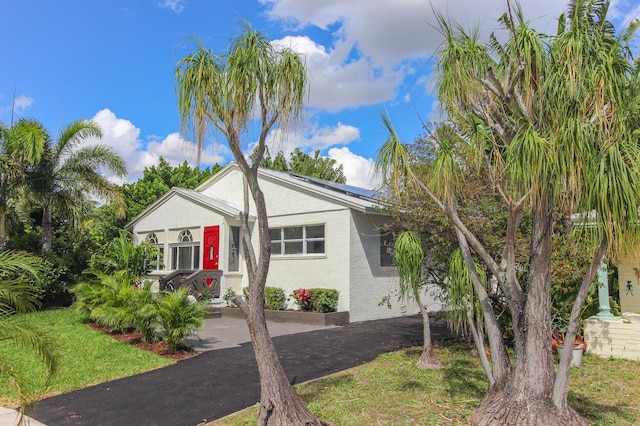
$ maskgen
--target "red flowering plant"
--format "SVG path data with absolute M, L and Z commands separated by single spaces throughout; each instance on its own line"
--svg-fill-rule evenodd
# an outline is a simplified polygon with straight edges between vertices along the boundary
M 308 311 L 312 310 L 311 296 L 310 291 L 306 289 L 300 288 L 301 289 L 294 290 L 292 295 L 298 305 L 302 311 Z

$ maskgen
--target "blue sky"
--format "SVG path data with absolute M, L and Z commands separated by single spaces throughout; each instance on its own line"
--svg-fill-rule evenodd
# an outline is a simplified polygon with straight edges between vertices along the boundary
M 127 160 L 130 182 L 140 177 L 144 167 L 155 164 L 160 155 L 175 165 L 187 160 L 194 164 L 194 153 L 189 142 L 180 136 L 173 75 L 177 61 L 187 54 L 197 36 L 210 48 L 222 52 L 229 38 L 239 32 L 245 20 L 275 43 L 286 44 L 306 57 L 310 82 L 310 94 L 301 130 L 271 149 L 289 152 L 296 146 L 309 153 L 316 149 L 344 165 L 349 184 L 371 188 L 376 182 L 369 172 L 374 154 L 385 138 L 378 117 L 383 108 L 388 111 L 402 140 L 411 141 L 421 132 L 420 118 L 430 120 L 435 106 L 430 80 L 434 51 L 440 42 L 431 6 L 467 26 L 479 25 L 485 33 L 497 28 L 496 18 L 505 11 L 505 0 L 394 0 L 102 0 L 3 0 L 0 9 L 0 120 L 9 124 L 15 90 L 14 120 L 25 116 L 41 121 L 54 136 L 64 126 L 77 119 L 94 119 L 105 133 L 101 142 L 110 145 Z M 553 32 L 557 16 L 564 10 L 566 2 L 555 0 L 522 0 L 524 12 L 541 31 Z M 610 16 L 618 26 L 640 16 L 639 0 L 613 1 Z M 233 159 L 221 136 L 209 141 L 202 164 L 225 163 Z M 251 144 L 251 134 L 245 143 Z

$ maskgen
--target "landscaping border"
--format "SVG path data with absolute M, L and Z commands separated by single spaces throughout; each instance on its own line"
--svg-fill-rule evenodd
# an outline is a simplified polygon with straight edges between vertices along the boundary
M 265 316 L 267 321 L 283 323 L 294 323 L 325 326 L 334 325 L 344 325 L 350 322 L 349 312 L 345 311 L 324 313 L 314 312 L 309 312 L 294 310 L 265 310 Z M 244 318 L 239 308 L 221 307 L 221 313 L 222 317 L 235 318 Z

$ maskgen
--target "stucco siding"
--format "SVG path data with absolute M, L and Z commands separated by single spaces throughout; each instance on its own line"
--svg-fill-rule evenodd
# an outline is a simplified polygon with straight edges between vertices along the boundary
M 225 220 L 223 216 L 178 195 L 174 195 L 168 199 L 160 206 L 139 220 L 134 227 L 134 232 L 139 233 L 151 230 L 178 230 L 184 228 L 200 228 L 204 226 L 220 224 Z M 203 236 L 199 234 L 194 234 L 194 239 L 197 235 L 199 241 Z
M 243 210 L 244 201 L 243 182 L 243 176 L 241 171 L 236 168 L 227 170 L 222 179 L 215 181 L 201 191 L 197 191 L 204 195 L 216 198 L 220 200 L 224 200 L 225 203 L 238 209 Z M 255 208 L 251 207 L 250 209 L 252 213 L 255 213 Z M 252 202 L 250 206 L 254 206 Z
M 640 312 L 640 258 L 636 256 L 631 256 L 621 259 L 618 265 L 618 275 L 620 303 L 621 312 Z
M 398 280 L 396 268 L 381 268 L 380 263 L 380 227 L 383 223 L 384 218 L 366 215 L 356 212 L 352 212 L 350 223 L 350 314 L 350 318 L 352 322 L 394 317 L 419 313 L 417 306 L 414 302 L 398 301 Z M 386 303 L 380 303 L 387 297 L 391 305 L 390 310 Z
M 194 243 L 201 243 L 200 256 L 203 256 L 202 244 L 204 226 L 220 225 L 220 260 L 226 259 L 227 243 L 227 228 L 226 221 L 224 216 L 178 195 L 174 195 L 166 200 L 162 205 L 150 212 L 135 224 L 133 230 L 134 239 L 136 243 L 143 242 L 148 234 L 152 232 L 156 234 L 158 240 L 158 244 L 164 247 L 164 256 L 163 260 L 165 272 L 171 270 L 171 245 L 177 243 L 181 231 L 190 230 Z M 163 275 L 163 272 L 155 271 L 151 275 Z M 199 263 L 202 267 L 202 259 L 200 258 Z M 224 263 L 219 266 L 223 269 Z
M 348 208 L 338 211 L 319 213 L 307 213 L 291 216 L 270 218 L 269 222 L 270 228 L 289 226 L 320 225 L 325 225 L 325 255 L 289 256 L 272 256 L 267 282 L 267 286 L 280 287 L 284 289 L 287 297 L 296 289 L 303 288 L 329 288 L 338 290 L 339 296 L 337 310 L 342 311 L 349 310 L 349 245 L 349 222 L 350 212 Z M 293 305 L 293 299 L 288 304 Z
M 270 177 L 259 177 L 259 183 L 265 198 L 269 218 L 285 215 L 304 213 L 341 210 L 345 207 L 325 199 L 318 195 L 299 188 L 294 188 L 280 182 L 273 181 Z M 240 208 L 244 205 L 242 183 L 242 173 L 237 169 L 232 169 L 219 180 L 214 182 L 201 192 L 205 195 L 223 200 L 228 204 Z M 251 198 L 250 203 L 250 213 L 255 215 L 255 205 Z

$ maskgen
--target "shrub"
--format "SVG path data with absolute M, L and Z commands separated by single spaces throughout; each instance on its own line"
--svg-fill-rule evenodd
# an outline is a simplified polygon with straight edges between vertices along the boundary
M 293 291 L 291 295 L 294 299 L 302 311 L 311 311 L 311 303 L 309 290 L 303 289 L 302 288 Z
M 286 302 L 286 297 L 283 289 L 275 287 L 265 287 L 264 296 L 264 308 L 274 310 L 284 310 Z
M 64 265 L 58 262 L 59 258 L 45 253 L 42 258 L 42 273 L 41 278 L 36 284 L 39 289 L 41 299 L 40 307 L 41 309 L 58 306 L 70 306 L 72 298 L 68 291 L 64 278 L 68 268 Z
M 160 324 L 164 339 L 167 341 L 170 352 L 175 352 L 180 346 L 184 338 L 194 334 L 195 331 L 201 329 L 203 325 L 203 321 L 207 311 L 207 304 L 197 301 L 190 303 L 188 299 L 188 288 L 182 288 L 172 292 L 164 292 L 158 300 L 158 312 Z
M 142 340 L 146 342 L 155 342 L 159 339 L 156 330 L 159 323 L 157 301 L 150 288 L 152 282 L 146 282 L 143 287 L 133 292 L 129 301 L 128 306 L 130 310 L 130 318 L 136 330 L 142 334 Z
M 110 275 L 99 272 L 95 272 L 97 280 L 79 284 L 72 290 L 76 296 L 74 306 L 86 315 L 90 319 L 108 327 L 112 330 L 123 331 L 131 327 L 133 322 L 130 305 L 131 301 L 136 295 L 135 278 L 127 271 L 119 271 Z
M 319 288 L 305 289 L 301 288 L 293 291 L 292 295 L 301 310 L 325 313 L 336 311 L 338 298 L 338 291 L 334 289 L 327 289 Z
M 265 287 L 264 292 L 264 301 L 263 305 L 265 309 L 276 310 L 284 310 L 286 303 L 286 296 L 282 288 L 272 287 Z M 242 291 L 245 301 L 249 301 L 249 291 L 248 287 L 243 287 Z
M 232 307 L 238 307 L 233 302 L 231 299 L 237 295 L 235 291 L 234 290 L 229 288 L 224 294 L 223 296 L 223 300 L 227 303 L 227 306 Z
M 311 302 L 311 307 L 312 311 L 325 313 L 330 312 L 335 312 L 337 307 L 338 297 L 338 291 L 334 289 L 325 289 L 317 288 L 315 289 L 309 289 Z

